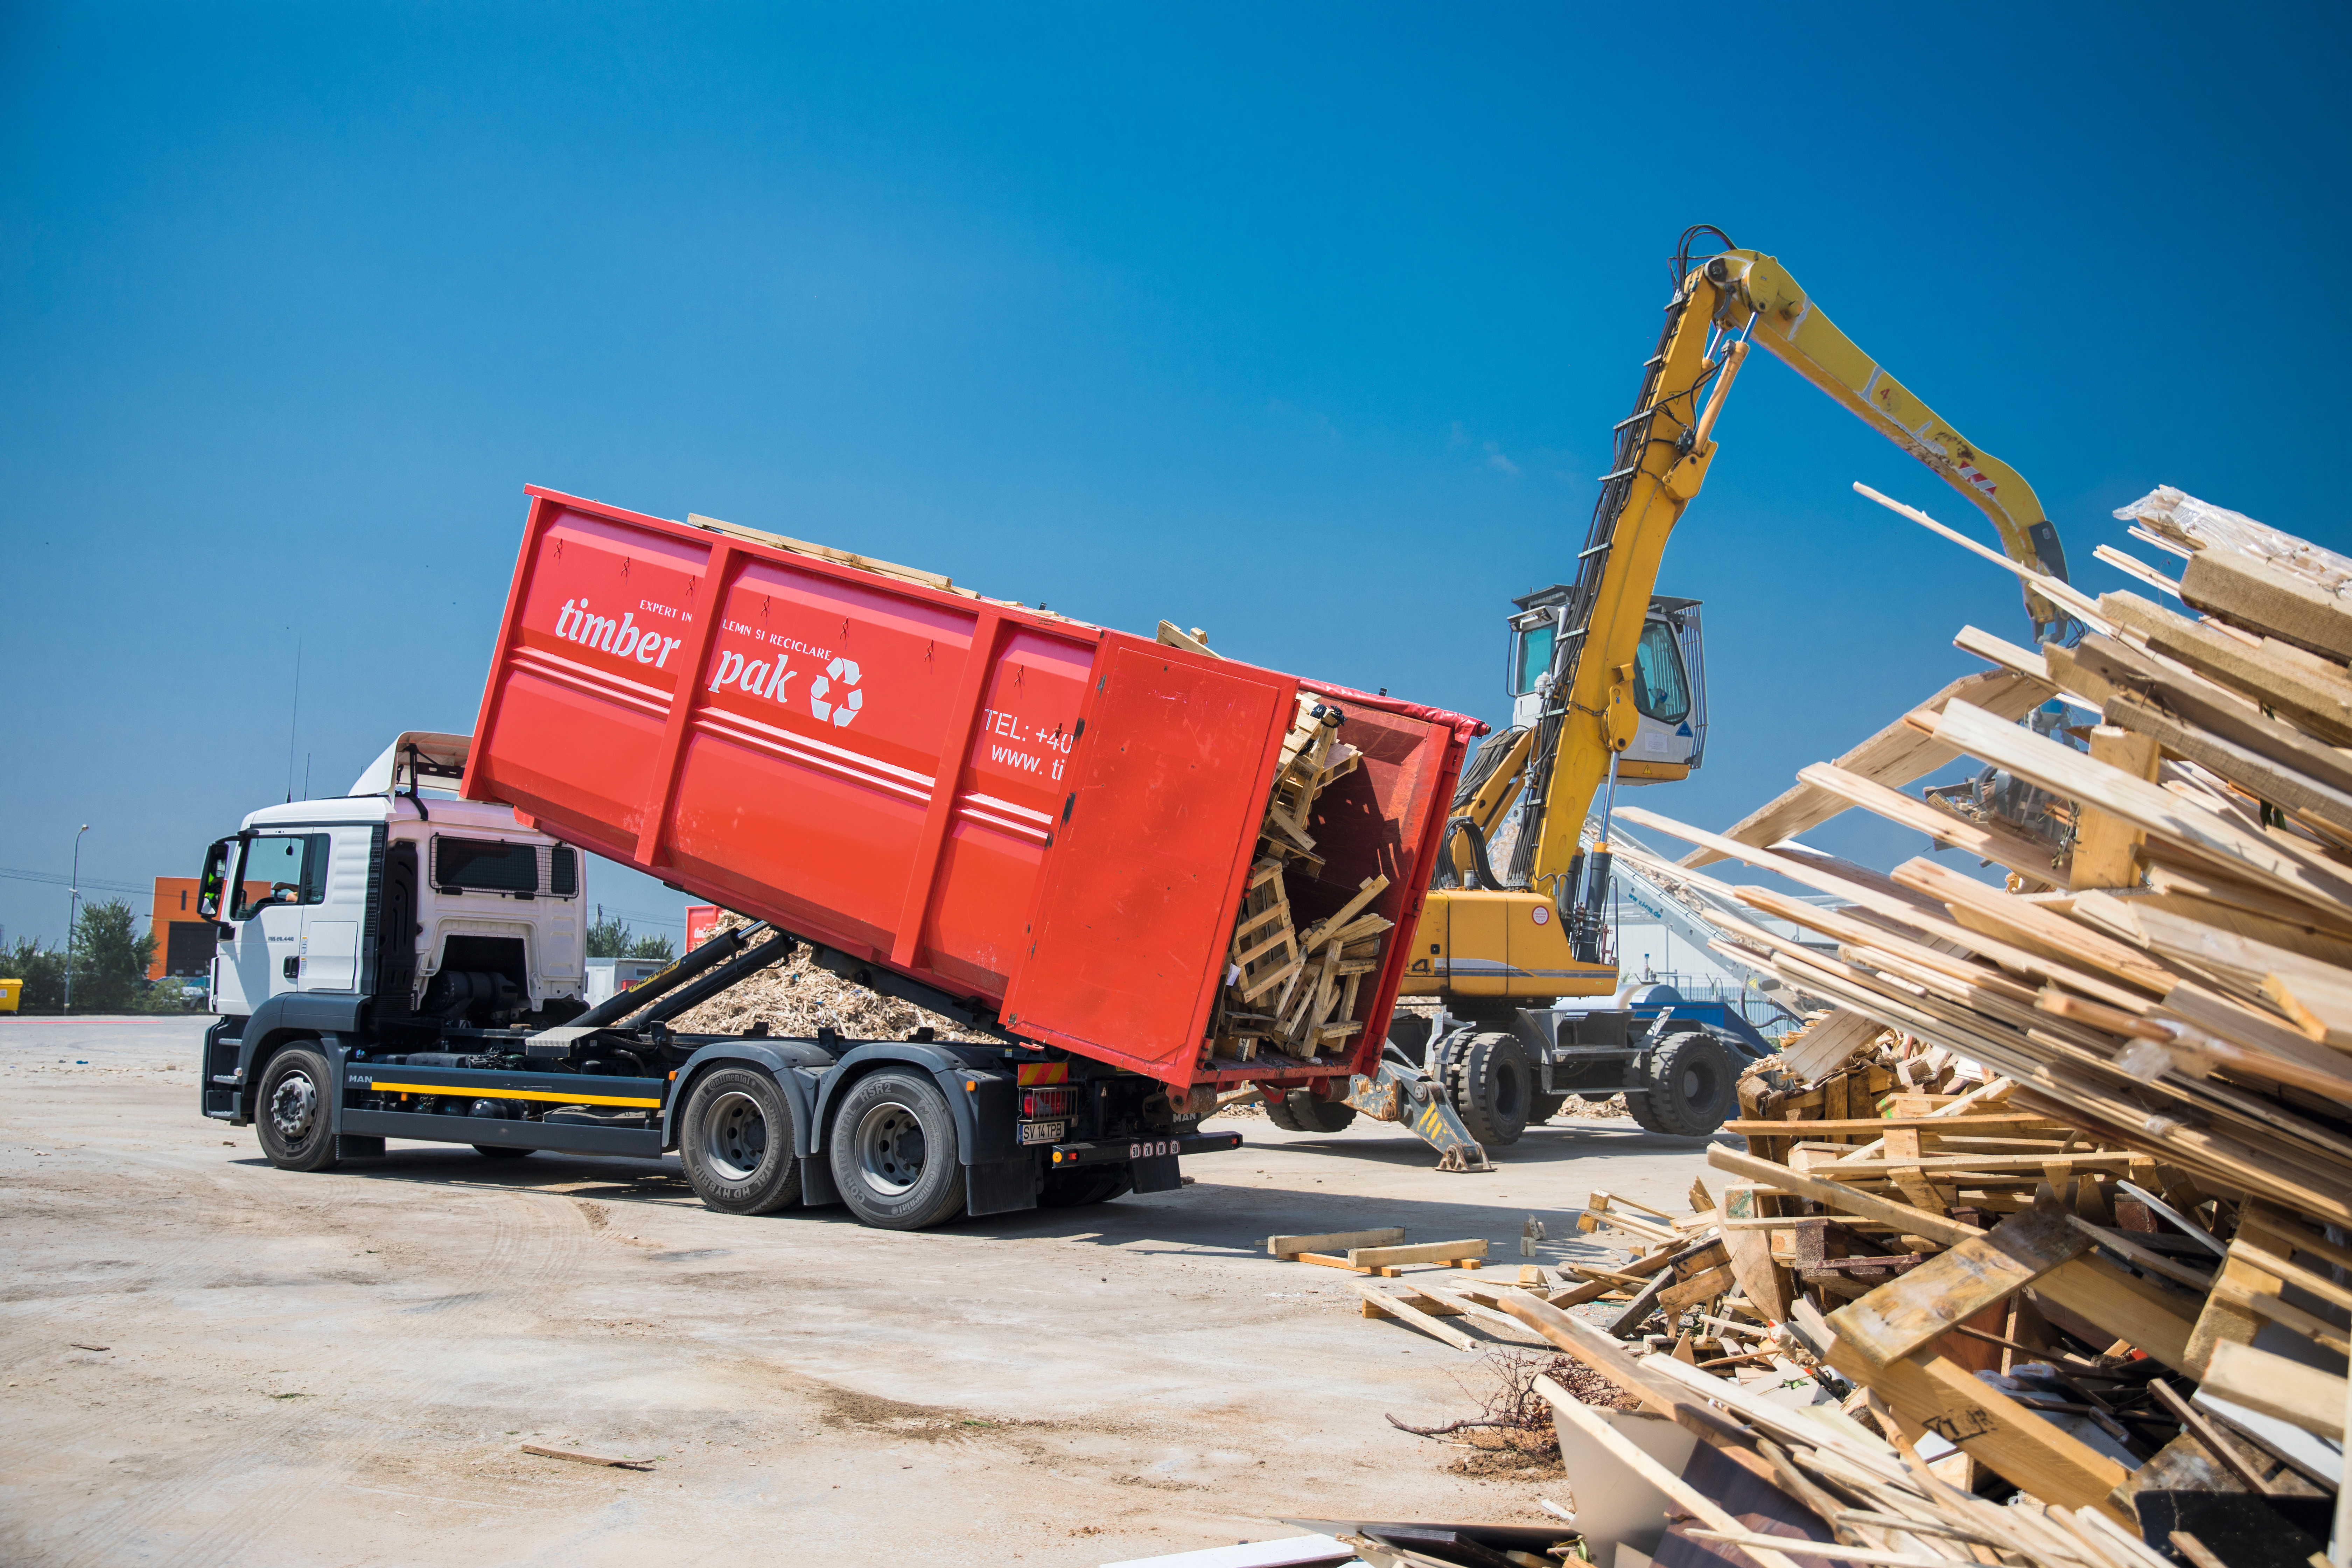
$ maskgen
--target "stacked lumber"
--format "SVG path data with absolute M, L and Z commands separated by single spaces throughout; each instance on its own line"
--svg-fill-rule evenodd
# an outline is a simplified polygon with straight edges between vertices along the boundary
M 1318 877 L 1323 868 L 1312 833 L 1314 809 L 1320 793 L 1360 766 L 1360 753 L 1337 738 L 1345 716 L 1338 708 L 1301 693 L 1282 748 L 1231 945 L 1226 978 L 1213 1013 L 1202 1066 L 1213 1071 L 1273 1058 L 1288 1065 L 1323 1065 L 1326 1049 L 1343 1053 L 1348 1040 L 1364 1027 L 1359 1010 L 1370 998 L 1361 981 L 1377 971 L 1389 921 L 1367 909 L 1390 885 L 1386 876 L 1367 877 L 1338 910 L 1302 927 L 1293 919 L 1292 887 Z M 1174 628 L 1162 625 L 1163 641 Z
M 2090 595 L 2004 562 L 2087 628 L 2077 646 L 2026 650 L 1969 627 L 1955 641 L 1997 668 L 1957 683 L 1722 835 L 1621 806 L 1620 815 L 1697 847 L 1688 861 L 1738 860 L 1831 901 L 1717 883 L 1755 919 L 1720 918 L 1718 950 L 1836 1007 L 1741 1084 L 1743 1151 L 1715 1146 L 1707 1161 L 1734 1178 L 1707 1218 L 1729 1282 L 1706 1301 L 1656 1286 L 1642 1322 L 1622 1323 L 1663 1266 L 1697 1237 L 1689 1224 L 1597 1194 L 1586 1218 L 1639 1250 L 1574 1290 L 1499 1294 L 1496 1305 L 1699 1439 L 1719 1481 L 1725 1461 L 1778 1491 L 1775 1508 L 1728 1512 L 1696 1468 L 1674 1475 L 1566 1390 L 1546 1389 L 1561 1415 L 1678 1504 L 1690 1549 L 1757 1563 L 2032 1563 L 2099 1568 L 2352 1562 L 2343 1480 L 2352 1318 L 2352 561 L 2192 499 L 2162 491 L 2126 509 L 2137 537 L 2184 559 L 2176 574 L 2139 562 L 2132 574 L 2179 607 L 2131 592 Z M 1813 850 L 1789 837 L 1853 806 L 1927 834 L 2004 879 L 1920 857 L 1884 872 Z M 1902 790 L 1963 757 L 1988 769 L 1972 796 Z M 1615 1318 L 1590 1322 L 1563 1310 L 1615 1296 Z M 1815 1402 L 1797 1410 L 1778 1395 L 1801 1384 Z

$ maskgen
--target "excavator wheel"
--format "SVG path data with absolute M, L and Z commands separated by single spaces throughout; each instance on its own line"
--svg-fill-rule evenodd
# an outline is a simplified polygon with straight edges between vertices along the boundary
M 1321 1100 L 1304 1090 L 1294 1090 L 1277 1100 L 1268 1099 L 1265 1103 L 1268 1120 L 1278 1129 L 1292 1131 L 1327 1134 L 1339 1132 L 1351 1124 L 1358 1113 L 1355 1108 L 1341 1102 Z
M 1727 1048 L 1704 1029 L 1693 1029 L 1669 1036 L 1652 1051 L 1646 1076 L 1648 1092 L 1626 1096 L 1630 1115 L 1645 1130 L 1675 1136 L 1704 1137 L 1719 1128 L 1734 1104 L 1737 1070 Z
M 1443 1080 L 1447 1096 L 1471 1136 L 1487 1150 L 1517 1142 L 1528 1123 L 1535 1101 L 1535 1070 L 1524 1047 L 1514 1033 L 1502 1031 L 1479 1033 L 1444 1053 Z

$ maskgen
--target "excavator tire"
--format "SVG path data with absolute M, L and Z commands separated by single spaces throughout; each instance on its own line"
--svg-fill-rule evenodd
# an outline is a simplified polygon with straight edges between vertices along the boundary
M 1535 1073 L 1528 1053 L 1515 1033 L 1499 1031 L 1475 1034 L 1468 1042 L 1445 1053 L 1443 1079 L 1446 1094 L 1470 1135 L 1487 1150 L 1515 1142 L 1523 1133 L 1534 1107 Z
M 1341 1102 L 1322 1100 L 1304 1090 L 1292 1090 L 1279 1100 L 1269 1099 L 1265 1102 L 1267 1118 L 1278 1130 L 1323 1134 L 1337 1133 L 1351 1124 L 1358 1113 L 1355 1108 Z
M 1646 1079 L 1648 1092 L 1627 1095 L 1629 1113 L 1644 1130 L 1674 1136 L 1704 1137 L 1720 1127 L 1734 1104 L 1737 1074 L 1728 1050 L 1704 1029 L 1694 1029 L 1668 1036 L 1651 1053 Z

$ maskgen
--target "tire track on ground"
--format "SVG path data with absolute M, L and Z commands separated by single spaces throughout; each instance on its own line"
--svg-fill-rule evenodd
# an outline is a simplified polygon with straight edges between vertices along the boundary
M 400 1363 L 440 1338 L 434 1305 L 478 1296 L 506 1309 L 530 1311 L 575 1274 L 589 1245 L 586 1224 L 567 1202 L 527 1194 L 491 1194 L 491 1235 L 486 1246 L 449 1274 L 426 1276 L 437 1289 L 428 1301 L 397 1305 L 368 1303 L 339 1313 L 324 1336 L 337 1381 L 381 1387 L 362 1411 L 270 1409 L 241 1421 L 210 1459 L 159 1486 L 145 1488 L 79 1527 L 68 1552 L 53 1560 L 58 1568 L 83 1568 L 163 1552 L 175 1563 L 199 1568 L 250 1560 L 256 1544 L 274 1532 L 288 1512 L 316 1500 L 319 1482 L 349 1477 L 372 1458 L 402 1442 L 415 1412 L 440 1400 L 457 1381 L 454 1373 L 413 1375 Z M 173 1527 L 208 1495 L 232 1504 L 226 1513 L 186 1535 Z M 331 1472 L 322 1476 L 318 1463 L 292 1462 L 289 1452 L 309 1441 Z

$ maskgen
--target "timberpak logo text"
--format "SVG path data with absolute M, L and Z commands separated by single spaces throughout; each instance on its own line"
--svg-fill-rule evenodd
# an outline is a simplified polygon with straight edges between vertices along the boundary
M 625 612 L 618 622 L 592 614 L 587 598 L 565 601 L 554 629 L 559 637 L 660 669 L 682 641 L 634 624 L 635 611 Z M 802 672 L 789 668 L 790 655 L 780 651 L 772 658 L 749 660 L 739 651 L 722 650 L 709 689 L 715 692 L 731 686 L 743 692 L 782 704 L 787 700 L 789 682 Z M 863 673 L 855 659 L 835 656 L 805 689 L 810 714 L 819 722 L 845 727 L 862 711 L 865 693 L 857 688 Z M 845 690 L 835 694 L 836 682 Z

